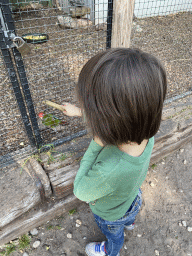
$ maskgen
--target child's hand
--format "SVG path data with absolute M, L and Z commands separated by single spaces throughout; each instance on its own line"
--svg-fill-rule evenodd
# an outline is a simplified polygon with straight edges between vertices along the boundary
M 78 117 L 82 116 L 81 109 L 77 107 L 76 106 L 71 104 L 67 102 L 65 102 L 62 104 L 63 110 L 63 112 L 65 115 L 73 117 L 74 116 L 80 116 Z
M 95 142 L 101 146 L 104 147 L 104 145 L 100 139 L 100 138 L 95 136 L 94 139 Z

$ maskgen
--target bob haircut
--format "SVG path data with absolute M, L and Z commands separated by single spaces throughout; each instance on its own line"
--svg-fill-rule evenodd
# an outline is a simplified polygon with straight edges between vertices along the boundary
M 76 90 L 78 99 L 85 115 L 88 127 L 91 129 L 93 136 L 98 136 L 104 144 L 113 145 L 120 145 L 124 143 L 135 142 L 139 144 L 145 139 L 149 139 L 157 133 L 160 125 L 162 115 L 163 103 L 165 98 L 167 87 L 167 80 L 165 70 L 160 61 L 153 56 L 138 49 L 122 48 L 109 49 L 94 56 L 85 64 L 80 74 Z

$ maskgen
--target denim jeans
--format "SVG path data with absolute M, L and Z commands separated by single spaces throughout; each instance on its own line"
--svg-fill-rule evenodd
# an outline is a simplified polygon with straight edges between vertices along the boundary
M 104 235 L 106 236 L 107 240 L 105 244 L 105 249 L 108 256 L 117 256 L 124 243 L 124 227 L 133 224 L 142 204 L 142 198 L 141 193 L 142 195 L 141 189 L 139 189 L 139 192 L 132 204 L 128 210 L 123 217 L 115 221 L 108 221 L 103 219 L 97 215 L 94 214 L 95 220 L 98 226 L 101 230 Z

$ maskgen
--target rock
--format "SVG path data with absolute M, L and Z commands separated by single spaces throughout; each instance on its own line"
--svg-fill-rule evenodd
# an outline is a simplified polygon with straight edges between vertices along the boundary
M 182 221 L 182 224 L 185 228 L 187 226 L 186 221 Z
M 29 234 L 33 235 L 37 235 L 38 234 L 38 230 L 35 228 L 29 232 L 31 233 Z
M 136 31 L 138 32 L 142 32 L 144 30 L 139 26 L 141 25 L 136 25 Z
M 25 252 L 23 255 L 24 256 L 29 256 L 29 254 Z
M 43 5 L 38 3 L 34 3 L 30 2 L 30 5 L 32 9 L 42 9 L 43 7 Z
M 187 162 L 185 159 L 183 163 L 186 164 Z
M 74 19 L 71 17 L 58 15 L 60 16 L 57 17 L 59 26 L 63 28 L 77 29 L 80 28 L 86 28 L 90 26 L 92 26 L 92 22 L 90 20 L 86 19 Z
M 139 238 L 143 236 L 141 234 L 137 234 L 137 238 L 138 236 Z
M 72 8 L 70 9 L 70 13 L 72 17 L 73 18 L 85 16 L 86 14 L 90 14 L 91 10 L 89 7 L 84 6 L 82 7 L 78 7 Z
M 127 250 L 127 246 L 125 244 L 124 249 Z
M 154 183 L 150 181 L 149 184 L 152 188 L 153 187 L 156 185 Z
M 107 23 L 100 23 L 95 26 L 96 31 L 105 30 L 107 30 Z
M 67 236 L 67 238 L 71 239 L 72 238 L 72 234 L 70 233 L 68 233 Z
M 189 227 L 187 228 L 188 232 L 192 232 L 192 227 Z
M 155 250 L 155 255 L 159 256 L 160 255 L 158 250 Z
M 184 149 L 180 149 L 180 152 L 183 153 L 184 151 Z
M 179 226 L 183 226 L 181 222 L 179 222 Z
M 86 236 L 82 238 L 85 240 L 88 238 Z
M 40 241 L 35 241 L 33 244 L 33 248 L 37 248 L 40 244 Z
M 76 224 L 80 225 L 79 226 L 83 223 L 81 221 L 77 219 L 76 222 Z

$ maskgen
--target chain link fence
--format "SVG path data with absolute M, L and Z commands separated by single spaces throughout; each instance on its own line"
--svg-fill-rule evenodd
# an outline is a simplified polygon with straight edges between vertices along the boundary
M 36 149 L 35 144 L 40 146 L 52 143 L 56 145 L 86 133 L 86 127 L 82 120 L 76 117 L 70 118 L 65 116 L 59 111 L 45 105 L 42 101 L 49 100 L 60 104 L 67 101 L 77 105 L 74 90 L 81 68 L 94 55 L 110 46 L 113 0 L 65 0 L 33 1 L 27 0 L 23 1 L 13 0 L 9 2 L 4 0 L 1 4 L 1 17 L 6 17 L 7 8 L 10 7 L 15 28 L 15 35 L 28 40 L 31 51 L 20 58 L 16 48 L 3 49 L 0 60 L 0 111 L 1 115 L 0 124 L 0 169 L 22 157 L 32 154 Z M 136 0 L 131 39 L 131 47 L 136 47 L 153 54 L 161 59 L 167 70 L 169 83 L 167 99 L 176 96 L 184 95 L 191 92 L 191 39 L 192 4 L 190 0 L 186 0 L 181 3 L 179 0 L 152 1 L 148 0 Z M 42 111 L 47 118 L 53 120 L 53 124 L 38 117 Z M 13 23 L 3 25 L 1 18 L 1 33 Z M 17 92 L 12 86 L 18 79 Z M 30 132 L 35 135 L 35 141 L 29 136 Z M 12 63 L 12 67 L 8 66 L 9 58 Z M 55 125 L 54 120 L 59 120 L 58 125 Z

